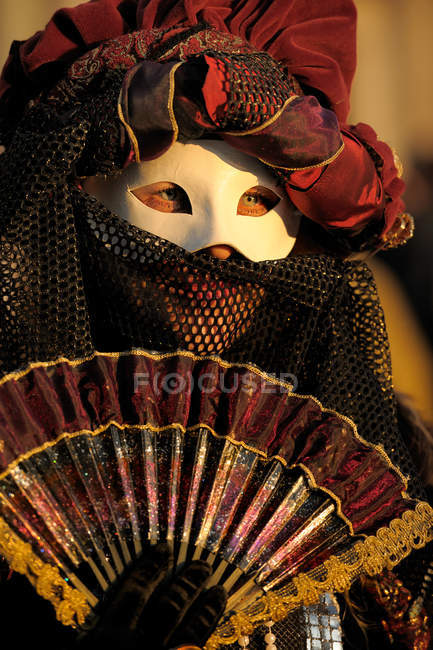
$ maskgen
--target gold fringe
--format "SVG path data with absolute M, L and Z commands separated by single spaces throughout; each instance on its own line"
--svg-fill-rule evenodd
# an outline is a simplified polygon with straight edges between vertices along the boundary
M 332 555 L 323 565 L 326 577 L 321 579 L 314 575 L 316 570 L 296 576 L 290 584 L 281 589 L 263 596 L 244 611 L 233 615 L 230 619 L 220 624 L 205 646 L 206 650 L 215 650 L 222 645 L 228 645 L 236 642 L 240 636 L 251 634 L 251 629 L 269 620 L 277 621 L 285 618 L 290 611 L 300 606 L 317 603 L 321 594 L 328 591 L 343 592 L 347 590 L 354 579 L 363 573 L 372 576 L 377 575 L 386 568 L 391 568 L 397 564 L 413 550 L 424 546 L 433 539 L 433 510 L 427 502 L 419 502 L 414 510 L 404 512 L 401 517 L 391 521 L 388 527 L 379 529 L 376 535 L 356 543 L 353 549 L 338 557 Z
M 83 593 L 67 584 L 57 568 L 46 563 L 35 555 L 30 544 L 23 541 L 12 531 L 4 520 L 0 517 L 0 552 L 5 558 L 12 570 L 26 576 L 35 588 L 38 594 L 45 599 L 51 602 L 55 609 L 57 619 L 64 625 L 75 627 L 84 624 L 86 618 L 92 609 Z

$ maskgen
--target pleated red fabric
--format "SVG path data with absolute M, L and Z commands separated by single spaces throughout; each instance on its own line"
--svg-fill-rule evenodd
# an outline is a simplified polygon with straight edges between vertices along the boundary
M 352 0 L 329 0 L 319 3 L 306 0 L 210 0 L 106 0 L 97 0 L 56 12 L 45 29 L 15 47 L 5 66 L 0 84 L 1 97 L 14 82 L 13 75 L 19 65 L 22 71 L 21 78 L 33 83 L 49 76 L 49 64 L 67 63 L 99 43 L 135 29 L 170 28 L 181 23 L 186 27 L 205 21 L 220 31 L 239 36 L 258 49 L 265 51 L 281 62 L 304 83 L 322 92 L 341 121 L 346 119 L 349 107 L 349 94 L 356 63 L 356 10 Z

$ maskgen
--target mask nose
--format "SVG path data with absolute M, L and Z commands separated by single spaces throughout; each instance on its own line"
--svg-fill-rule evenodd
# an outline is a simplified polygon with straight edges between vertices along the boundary
M 217 245 L 211 246 L 205 249 L 204 250 L 212 256 L 216 258 L 224 260 L 230 257 L 235 250 L 230 246 L 221 244 L 222 245 Z

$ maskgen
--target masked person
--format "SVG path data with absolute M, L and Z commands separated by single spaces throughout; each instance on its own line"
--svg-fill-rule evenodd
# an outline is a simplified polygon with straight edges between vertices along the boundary
M 354 70 L 355 8 L 350 0 L 311 6 L 297 1 L 235 3 L 225 0 L 217 3 L 98 0 L 56 13 L 46 29 L 24 43 L 14 43 L 1 80 L 2 204 L 1 266 L 3 299 L 0 366 L 4 375 L 35 361 L 84 357 L 95 351 L 122 351 L 137 347 L 162 351 L 186 350 L 198 355 L 216 354 L 230 362 L 255 364 L 265 372 L 296 377 L 299 393 L 311 395 L 355 422 L 365 440 L 384 447 L 392 462 L 410 476 L 408 491 L 416 499 L 424 496 L 409 452 L 399 432 L 383 316 L 369 269 L 355 258 L 356 254 L 403 242 L 413 227 L 400 199 L 403 187 L 392 153 L 367 125 L 346 126 L 349 88 Z M 386 579 L 394 600 L 369 583 L 368 592 L 393 639 L 410 647 L 427 647 L 428 635 L 423 608 L 428 564 L 424 557 L 416 561 L 418 572 L 403 564 L 403 583 L 388 573 Z M 217 592 L 209 616 L 191 606 L 207 572 L 181 598 L 190 615 L 180 626 L 182 641 L 203 644 L 214 627 L 225 598 Z M 101 625 L 86 638 L 120 643 L 116 631 L 130 624 L 113 625 L 118 610 L 124 613 L 129 593 L 138 594 L 135 583 L 156 585 L 141 566 L 113 600 Z M 283 647 L 306 647 L 308 632 L 300 633 L 298 618 Z M 164 593 L 148 610 L 164 617 Z M 155 640 L 152 647 L 170 647 L 180 639 L 175 634 L 168 640 Z M 412 531 L 402 545 L 423 546 L 429 538 L 412 543 Z M 192 630 L 194 621 L 204 621 L 199 640 Z M 130 647 L 146 643 L 140 628 Z

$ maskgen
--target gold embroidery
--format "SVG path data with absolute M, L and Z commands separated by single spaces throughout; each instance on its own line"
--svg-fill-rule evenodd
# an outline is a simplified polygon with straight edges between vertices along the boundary
M 251 626 L 255 627 L 270 619 L 276 621 L 283 619 L 292 610 L 301 605 L 308 605 L 317 602 L 320 595 L 326 591 L 341 592 L 347 590 L 354 578 L 365 572 L 371 576 L 376 575 L 386 568 L 392 568 L 413 550 L 426 544 L 433 539 L 433 510 L 429 504 L 420 501 L 414 510 L 404 512 L 401 518 L 392 520 L 387 528 L 381 528 L 375 536 L 369 536 L 363 541 L 356 543 L 353 549 L 338 557 L 332 556 L 324 563 L 325 575 L 314 575 L 316 570 L 296 576 L 291 583 L 284 588 L 268 594 L 251 605 L 243 612 L 235 614 L 220 624 L 206 645 L 206 650 L 215 650 L 220 646 L 234 643 L 243 635 L 251 634 Z
M 24 542 L 12 531 L 4 520 L 0 518 L 0 552 L 5 558 L 13 571 L 25 575 L 34 586 L 39 595 L 52 603 L 55 609 L 57 618 L 63 625 L 75 627 L 84 624 L 86 618 L 91 610 L 90 605 L 85 595 L 75 588 L 70 586 L 61 575 L 57 567 L 52 566 L 44 562 L 33 553 L 30 544 Z
M 394 223 L 390 230 L 385 234 L 381 236 L 382 243 L 378 250 L 394 248 L 404 244 L 413 237 L 415 226 L 414 219 L 410 213 L 400 213 L 396 218 Z

